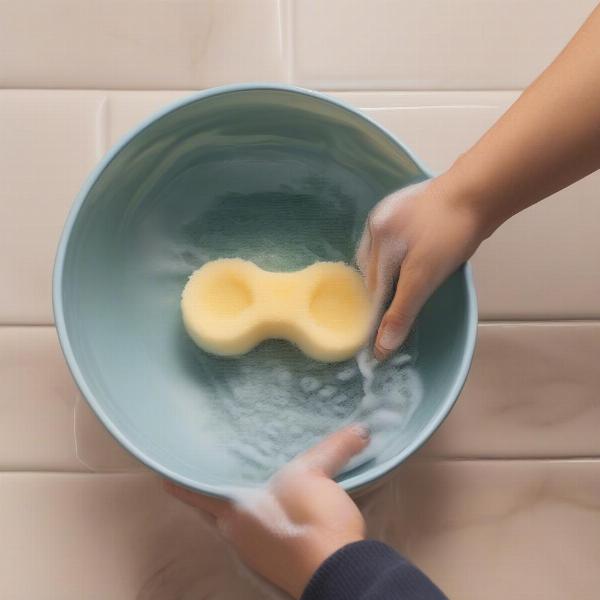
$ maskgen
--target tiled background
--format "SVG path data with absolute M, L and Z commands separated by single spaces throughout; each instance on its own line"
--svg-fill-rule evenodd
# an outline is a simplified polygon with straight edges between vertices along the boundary
M 480 135 L 560 49 L 597 2 L 593 0 L 0 0 L 0 280 L 4 281 L 0 295 L 0 597 L 4 600 L 255 599 L 266 594 L 243 575 L 197 515 L 164 495 L 154 479 L 109 438 L 79 396 L 60 355 L 51 312 L 51 267 L 64 217 L 86 173 L 118 137 L 159 106 L 192 90 L 239 81 L 284 81 L 328 91 L 362 109 L 397 134 L 434 170 L 442 170 Z M 480 248 L 474 260 L 482 320 L 472 374 L 457 407 L 431 442 L 380 490 L 361 501 L 373 533 L 393 543 L 427 571 L 453 599 L 596 600 L 600 586 L 600 254 L 600 177 L 598 173 L 515 218 Z

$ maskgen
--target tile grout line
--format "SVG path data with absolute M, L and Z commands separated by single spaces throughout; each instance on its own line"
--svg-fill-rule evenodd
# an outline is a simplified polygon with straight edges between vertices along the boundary
M 406 466 L 412 467 L 421 465 L 446 464 L 506 463 L 510 464 L 537 463 L 550 463 L 567 465 L 583 463 L 590 464 L 600 464 L 600 456 L 584 456 L 562 457 L 555 456 L 539 457 L 489 457 L 485 458 L 479 457 L 428 457 L 412 456 L 393 470 L 398 470 Z M 161 477 L 159 473 L 147 468 L 124 470 L 120 469 L 96 471 L 92 470 L 58 469 L 24 469 L 20 468 L 12 469 L 7 469 L 0 467 L 0 478 L 4 475 L 43 475 L 50 476 L 54 475 L 91 476 L 136 476 Z
M 466 94 L 471 93 L 475 94 L 512 93 L 521 93 L 524 88 L 476 88 L 468 89 L 442 88 L 438 89 L 432 88 L 415 89 L 397 88 L 333 88 L 327 86 L 323 87 L 310 88 L 328 94 L 344 93 L 369 94 Z M 88 87 L 83 88 L 69 87 L 10 87 L 0 88 L 0 93 L 5 92 L 35 91 L 40 92 L 72 92 L 143 93 L 186 92 L 193 93 L 220 86 L 209 86 L 195 88 L 183 87 L 161 88 L 122 88 Z M 247 83 L 269 83 L 262 80 L 245 82 Z M 290 44 L 290 54 L 293 54 L 293 44 Z M 305 88 L 301 81 L 295 84 Z M 292 79 L 286 83 L 292 83 Z M 290 38 L 293 37 L 290 31 Z
M 433 463 L 437 462 L 456 463 L 472 463 L 477 462 L 481 463 L 498 462 L 506 462 L 510 463 L 525 462 L 559 462 L 566 463 L 589 462 L 600 462 L 600 455 L 583 455 L 567 456 L 550 455 L 546 456 L 475 456 L 471 457 L 465 456 L 414 456 L 408 459 L 415 463 Z
M 277 12 L 279 47 L 280 54 L 283 62 L 284 74 L 285 72 L 284 78 L 286 82 L 289 82 L 289 67 L 287 59 L 287 53 L 285 48 L 284 23 L 283 11 L 282 2 L 285 0 L 277 0 L 276 4 L 277 6 Z
M 55 328 L 55 323 L 22 323 L 18 322 L 16 323 L 0 323 L 0 329 L 5 328 L 7 329 L 12 328 Z
M 13 469 L 5 470 L 0 467 L 0 478 L 4 475 L 21 475 L 25 476 L 30 475 L 51 476 L 55 475 L 91 476 L 123 476 L 134 475 L 141 476 L 141 475 L 162 477 L 156 473 L 148 469 L 129 470 L 99 471 L 90 471 L 66 469 L 59 469 L 55 470 L 51 469 Z
M 95 125 L 96 149 L 96 161 L 99 161 L 103 157 L 107 150 L 108 130 L 108 93 L 105 93 L 100 102 L 96 115 Z
M 340 93 L 351 93 L 362 94 L 366 93 L 381 94 L 465 94 L 474 93 L 472 94 L 490 93 L 513 93 L 521 94 L 525 88 L 514 88 L 510 87 L 504 88 L 500 87 L 496 88 L 429 88 L 375 87 L 334 87 L 327 85 L 317 87 L 308 82 L 304 83 L 300 82 L 298 85 L 331 94 Z
M 367 110 L 374 112 L 381 111 L 404 110 L 408 111 L 413 110 L 434 109 L 438 110 L 443 109 L 479 109 L 501 108 L 498 104 L 493 104 L 440 104 L 436 105 L 428 104 L 403 105 L 401 106 L 397 105 L 379 106 L 361 106 L 360 109 Z
M 295 81 L 295 42 L 293 16 L 293 0 L 283 0 L 286 4 L 287 8 L 286 13 L 286 23 L 287 53 L 288 83 L 293 84 Z

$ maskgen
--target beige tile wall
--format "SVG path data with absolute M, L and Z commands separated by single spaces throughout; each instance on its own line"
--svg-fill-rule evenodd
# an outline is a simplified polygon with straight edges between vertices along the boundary
M 78 393 L 63 362 L 53 326 L 51 306 L 51 272 L 57 239 L 72 199 L 92 166 L 122 134 L 162 105 L 199 88 L 238 81 L 282 81 L 323 89 L 362 109 L 412 147 L 434 172 L 444 169 L 485 130 L 556 53 L 597 2 L 593 0 L 327 0 L 0 0 L 0 280 L 0 491 L 0 599 L 25 600 L 32 598 L 141 600 L 204 596 L 241 599 L 263 598 L 266 594 L 238 573 L 230 557 L 198 517 L 162 494 L 156 480 L 110 438 Z M 456 409 L 419 456 L 401 468 L 386 486 L 361 502 L 373 534 L 387 538 L 420 565 L 454 598 L 590 599 L 598 597 L 600 545 L 600 378 L 597 358 L 600 354 L 600 175 L 594 175 L 514 219 L 482 246 L 473 260 L 483 322 L 471 375 Z
M 360 0 L 301 0 L 292 3 L 293 74 L 296 81 L 307 86 L 324 89 L 427 90 L 520 89 L 527 85 L 564 45 L 596 3 L 592 0 L 492 0 L 422 0 L 418 1 Z
M 283 76 L 282 41 L 279 3 L 275 0 L 246 1 L 242 0 L 197 1 L 181 0 L 103 0 L 2 0 L 0 11 L 0 85 L 7 88 L 186 89 L 213 86 L 233 81 L 278 80 Z

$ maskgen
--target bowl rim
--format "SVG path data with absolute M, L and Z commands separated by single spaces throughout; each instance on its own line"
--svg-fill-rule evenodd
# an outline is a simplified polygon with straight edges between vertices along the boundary
M 295 93 L 316 99 L 346 111 L 373 126 L 409 157 L 427 178 L 432 178 L 432 173 L 416 156 L 413 151 L 384 127 L 359 110 L 329 95 L 289 84 L 253 83 L 220 86 L 193 93 L 169 103 L 145 119 L 118 140 L 91 171 L 77 195 L 69 211 L 58 243 L 52 279 L 53 285 L 52 297 L 54 318 L 60 345 L 70 371 L 80 391 L 103 425 L 118 442 L 144 464 L 157 473 L 181 485 L 202 493 L 221 498 L 231 498 L 239 488 L 229 485 L 201 484 L 170 469 L 146 454 L 143 450 L 129 440 L 104 410 L 90 389 L 73 350 L 64 314 L 63 295 L 64 266 L 66 253 L 72 230 L 80 210 L 88 195 L 102 173 L 124 148 L 140 133 L 165 116 L 188 105 L 210 97 L 232 93 L 252 91 L 278 91 Z M 457 270 L 463 275 L 467 293 L 467 313 L 466 342 L 453 383 L 446 393 L 435 416 L 403 450 L 386 461 L 339 481 L 341 487 L 350 493 L 373 485 L 421 447 L 441 425 L 456 402 L 465 383 L 470 368 L 475 347 L 477 326 L 477 302 L 470 264 L 466 263 Z

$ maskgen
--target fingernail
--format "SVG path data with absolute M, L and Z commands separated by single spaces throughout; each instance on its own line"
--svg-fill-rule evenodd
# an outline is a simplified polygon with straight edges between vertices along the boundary
M 396 349 L 400 345 L 403 340 L 403 329 L 389 325 L 384 327 L 377 340 L 377 344 L 383 351 L 391 351 Z
M 376 345 L 373 349 L 373 354 L 376 360 L 380 362 L 381 362 L 386 359 L 387 354 L 381 349 Z
M 357 424 L 352 427 L 351 431 L 358 436 L 365 440 L 369 439 L 371 434 L 370 429 L 367 425 L 363 424 Z

